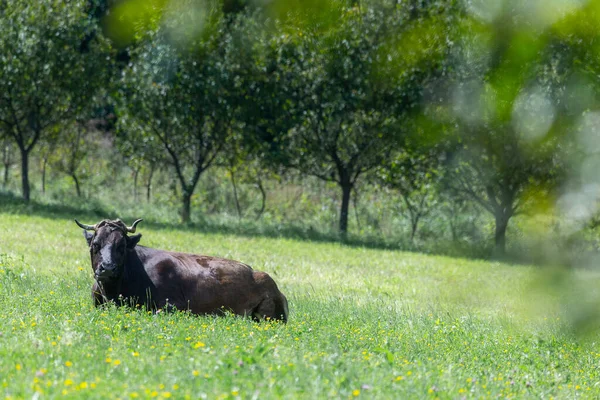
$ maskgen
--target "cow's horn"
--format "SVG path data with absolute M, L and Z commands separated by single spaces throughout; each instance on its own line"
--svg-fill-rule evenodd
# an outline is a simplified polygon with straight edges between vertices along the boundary
M 131 227 L 126 227 L 127 232 L 131 233 L 135 233 L 136 229 L 136 225 L 140 222 L 144 220 L 142 219 L 137 219 L 132 225 Z
M 88 225 L 80 223 L 80 222 L 75 219 L 74 221 L 75 221 L 78 226 L 85 230 L 91 230 L 96 231 L 96 226 L 92 225 Z

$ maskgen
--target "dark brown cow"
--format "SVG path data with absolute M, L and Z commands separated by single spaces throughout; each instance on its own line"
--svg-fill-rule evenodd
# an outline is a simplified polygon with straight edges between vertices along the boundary
M 286 297 L 280 292 L 276 284 L 268 274 L 254 270 L 249 266 L 239 262 L 221 258 L 159 250 L 137 245 L 142 235 L 127 235 L 135 232 L 139 219 L 129 228 L 120 220 L 104 220 L 95 225 L 86 225 L 74 220 L 84 231 L 84 236 L 89 244 L 93 271 L 96 280 L 92 288 L 92 295 L 96 306 L 112 301 L 119 305 L 124 304 L 144 306 L 151 310 L 175 308 L 181 310 L 188 310 L 196 314 L 218 314 L 228 310 L 238 315 L 249 316 L 256 320 L 269 319 L 287 321 L 288 309 Z

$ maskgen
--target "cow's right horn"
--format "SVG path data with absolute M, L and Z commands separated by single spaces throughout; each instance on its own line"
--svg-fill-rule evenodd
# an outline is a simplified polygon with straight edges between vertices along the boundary
M 75 219 L 74 221 L 75 221 L 78 226 L 85 230 L 89 230 L 96 231 L 96 226 L 92 225 L 88 225 L 80 223 L 80 222 Z
M 142 219 L 137 219 L 132 225 L 131 227 L 126 227 L 127 232 L 131 233 L 135 233 L 136 229 L 136 225 L 140 222 L 144 220 Z

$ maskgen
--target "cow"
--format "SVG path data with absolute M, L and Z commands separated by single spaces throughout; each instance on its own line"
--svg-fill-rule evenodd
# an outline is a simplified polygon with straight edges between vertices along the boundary
M 138 218 L 129 228 L 120 220 L 105 220 L 93 225 L 86 225 L 75 220 L 76 224 L 82 229 L 88 244 L 95 281 L 92 288 L 92 296 L 96 307 L 113 301 L 117 306 L 126 305 L 145 308 L 152 311 L 167 310 L 186 310 L 194 314 L 222 314 L 228 311 L 238 315 L 250 317 L 256 321 L 268 319 L 288 322 L 288 306 L 286 297 L 281 293 L 273 279 L 265 272 L 254 271 L 250 266 L 237 261 L 209 256 L 160 250 L 138 245 L 142 234 L 128 235 L 136 232 L 136 225 L 143 220 Z

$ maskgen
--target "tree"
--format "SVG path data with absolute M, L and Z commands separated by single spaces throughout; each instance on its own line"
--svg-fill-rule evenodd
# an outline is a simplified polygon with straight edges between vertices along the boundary
M 303 32 L 297 36 L 285 39 L 278 47 L 285 49 L 279 53 L 278 65 L 281 69 L 274 79 L 283 80 L 284 109 L 290 116 L 291 126 L 280 140 L 284 149 L 285 165 L 303 173 L 338 184 L 342 192 L 339 220 L 339 233 L 344 239 L 348 229 L 348 212 L 352 189 L 361 175 L 377 166 L 385 156 L 386 151 L 390 148 L 390 129 L 395 119 L 390 107 L 384 104 L 380 86 L 369 83 L 369 76 L 373 68 L 374 52 L 381 43 L 371 43 L 379 34 L 374 26 L 355 17 L 347 19 L 340 32 L 329 33 L 329 40 L 321 39 L 316 32 Z
M 41 174 L 41 191 L 44 196 L 46 192 L 48 165 L 52 162 L 51 158 L 57 158 L 56 149 L 60 142 L 59 137 L 61 126 L 57 125 L 47 134 L 40 138 L 38 146 L 38 159 L 40 164 Z
M 125 131 L 132 126 L 148 138 L 147 143 L 160 145 L 163 149 L 182 190 L 181 195 L 182 207 L 181 216 L 182 222 L 187 223 L 191 220 L 191 200 L 199 180 L 203 173 L 214 164 L 225 145 L 232 123 L 228 115 L 230 107 L 229 80 L 235 78 L 227 74 L 228 65 L 223 62 L 222 44 L 230 38 L 219 8 L 211 8 L 209 15 L 181 14 L 176 9 L 164 11 L 163 20 L 157 29 L 146 33 L 144 41 L 132 53 L 133 61 L 123 75 L 121 95 L 123 100 L 119 122 Z M 200 23 L 206 28 L 201 32 L 183 32 L 180 27 Z M 181 33 L 173 37 L 175 31 Z M 201 17 L 202 21 L 194 20 Z
M 266 178 L 274 178 L 278 175 L 274 173 L 272 168 L 268 167 L 263 158 L 257 153 L 256 149 L 251 150 L 243 147 L 242 143 L 233 141 L 228 144 L 227 151 L 224 152 L 226 156 L 221 163 L 226 170 L 231 181 L 234 200 L 238 218 L 241 219 L 244 215 L 243 208 L 240 200 L 238 184 L 242 183 L 251 185 L 259 190 L 261 203 L 260 207 L 257 211 L 255 217 L 258 221 L 263 214 L 266 208 L 267 196 L 265 185 Z
M 151 194 L 153 178 L 155 173 L 160 166 L 168 163 L 165 158 L 164 149 L 161 143 L 156 143 L 157 139 L 153 136 L 144 133 L 141 126 L 135 123 L 126 125 L 122 123 L 118 126 L 117 137 L 117 147 L 134 174 L 134 184 L 133 193 L 134 201 L 138 201 L 138 195 L 137 184 L 140 173 L 145 174 L 146 200 L 149 203 L 151 199 Z
M 529 32 L 514 19 L 518 11 L 510 10 L 485 23 L 473 17 L 463 19 L 460 24 L 462 31 L 461 44 L 453 56 L 455 64 L 448 89 L 450 118 L 455 128 L 448 130 L 455 146 L 451 157 L 447 182 L 451 189 L 465 198 L 474 201 L 493 216 L 495 223 L 494 239 L 496 255 L 503 256 L 506 250 L 506 230 L 512 217 L 523 211 L 525 204 L 532 194 L 546 196 L 552 189 L 562 170 L 560 135 L 562 129 L 550 78 L 555 68 L 544 56 L 548 50 L 545 37 Z
M 261 205 L 256 214 L 257 219 L 261 217 L 266 207 L 267 195 L 264 182 L 267 177 L 275 177 L 279 161 L 277 149 L 273 141 L 279 126 L 286 126 L 280 118 L 274 118 L 270 112 L 276 108 L 275 102 L 279 100 L 277 96 L 277 86 L 266 73 L 268 30 L 263 27 L 261 13 L 249 10 L 245 14 L 229 19 L 229 39 L 223 43 L 223 55 L 228 74 L 234 79 L 226 80 L 229 106 L 227 118 L 232 120 L 225 150 L 219 160 L 219 164 L 226 169 L 232 184 L 233 195 L 237 213 L 240 219 L 243 215 L 242 205 L 239 198 L 238 183 L 252 184 L 260 192 Z
M 13 144 L 8 136 L 0 136 L 0 144 L 2 152 L 2 162 L 4 169 L 3 173 L 2 188 L 6 191 L 9 181 L 9 177 L 10 169 L 15 163 L 14 154 L 15 150 Z
M 278 83 L 281 109 L 278 113 L 288 119 L 288 126 L 278 138 L 284 164 L 301 172 L 338 184 L 342 192 L 339 219 L 339 233 L 346 238 L 348 227 L 348 212 L 352 191 L 361 176 L 380 165 L 399 144 L 398 137 L 407 133 L 401 127 L 401 123 L 417 110 L 426 84 L 439 70 L 439 57 L 447 44 L 443 35 L 436 35 L 427 43 L 411 43 L 423 16 L 414 16 L 401 7 L 364 6 L 339 9 L 340 24 L 324 32 L 318 29 L 306 29 L 296 33 L 278 35 L 275 45 L 276 66 L 270 76 Z M 414 47 L 414 58 L 404 57 L 408 46 Z
M 376 175 L 379 183 L 398 191 L 408 213 L 411 225 L 411 233 L 410 238 L 413 243 L 417 231 L 419 222 L 432 211 L 439 201 L 439 195 L 440 183 L 443 177 L 442 161 L 438 149 L 434 148 L 426 152 L 421 149 L 411 150 L 406 149 L 393 155 L 378 168 Z
M 499 124 L 494 126 L 486 126 L 463 131 L 461 135 L 461 144 L 454 157 L 449 176 L 451 189 L 476 202 L 493 216 L 495 221 L 495 230 L 494 237 L 496 254 L 500 256 L 504 254 L 506 249 L 506 229 L 511 218 L 521 212 L 529 190 L 547 191 L 558 171 L 558 167 L 553 149 L 557 146 L 554 140 L 527 142 L 510 126 Z
M 90 104 L 93 97 L 106 81 L 108 73 L 105 57 L 110 47 L 98 32 L 87 45 L 87 50 L 82 50 L 81 46 L 88 33 L 99 30 L 95 23 L 86 16 L 87 0 L 78 0 L 68 3 L 45 0 L 33 2 L 25 0 L 15 0 L 0 4 L 0 54 L 4 55 L 0 60 L 0 124 L 17 145 L 21 156 L 22 195 L 27 202 L 30 198 L 29 167 L 29 155 L 41 138 L 60 124 L 70 120 Z
M 99 144 L 94 135 L 98 133 L 88 121 L 74 121 L 62 129 L 61 142 L 64 145 L 57 147 L 58 152 L 62 156 L 54 160 L 57 170 L 69 176 L 73 181 L 77 197 L 82 197 L 82 180 L 85 176 L 85 170 L 84 163 L 89 157 L 93 150 L 98 148 Z
M 480 225 L 479 220 L 482 213 L 481 208 L 474 202 L 464 196 L 456 195 L 451 191 L 443 190 L 443 186 L 438 199 L 440 211 L 447 221 L 453 243 L 457 243 L 463 239 L 480 239 Z

